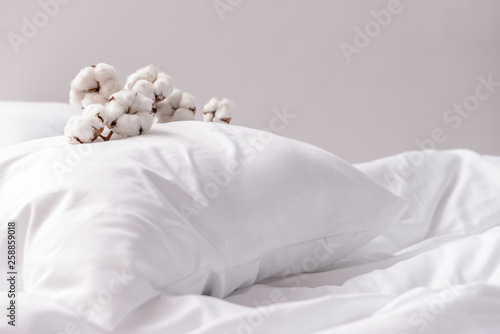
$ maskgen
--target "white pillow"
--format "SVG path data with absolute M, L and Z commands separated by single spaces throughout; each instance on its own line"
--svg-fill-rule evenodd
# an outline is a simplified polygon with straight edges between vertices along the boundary
M 40 138 L 62 135 L 64 132 L 64 128 L 69 118 L 74 115 L 81 114 L 81 110 L 67 103 L 47 102 L 10 102 L 0 101 L 0 148 L 10 145 L 22 142 Z
M 0 221 L 18 220 L 19 256 L 26 290 L 65 306 L 103 328 L 111 329 L 133 309 L 162 293 L 175 294 L 208 294 L 222 298 L 237 289 L 272 276 L 280 276 L 300 271 L 317 271 L 331 267 L 337 260 L 368 242 L 387 226 L 400 220 L 407 212 L 407 204 L 348 163 L 325 151 L 310 145 L 259 131 L 231 125 L 197 122 L 178 122 L 155 125 L 151 131 L 138 137 L 84 145 L 70 146 L 64 137 L 47 138 L 4 148 L 0 157 L 0 207 Z M 4 230 L 0 247 L 6 250 Z

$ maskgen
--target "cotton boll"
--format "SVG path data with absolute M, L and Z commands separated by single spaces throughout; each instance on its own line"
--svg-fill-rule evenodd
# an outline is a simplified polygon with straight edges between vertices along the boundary
M 140 69 L 136 72 L 139 77 L 149 81 L 151 82 L 155 80 L 156 76 L 159 71 L 158 66 L 150 64 L 152 65 L 148 65 Z
M 179 102 L 179 108 L 183 108 L 191 110 L 193 113 L 193 115 L 196 111 L 196 107 L 194 98 L 191 94 L 184 92 L 183 92 L 181 96 L 181 98 Z
M 106 106 L 106 125 L 110 128 L 114 127 L 116 124 L 116 120 L 121 116 L 125 114 L 127 110 L 122 106 L 115 100 L 111 100 Z
M 157 115 L 156 120 L 156 122 L 159 123 L 167 123 L 172 121 L 173 115 L 173 114 L 171 115 L 162 115 L 158 117 Z
M 107 107 L 103 105 L 99 104 L 94 104 L 86 107 L 82 115 L 90 115 L 96 117 L 99 121 L 98 127 L 103 127 L 107 120 Z
M 107 107 L 103 105 L 99 104 L 93 104 L 85 108 L 82 116 L 88 117 L 92 117 L 94 120 L 88 120 L 92 122 L 91 126 L 98 130 L 100 136 L 106 128 L 108 114 L 107 116 Z M 107 140 L 110 138 L 102 138 Z
M 213 113 L 216 111 L 219 103 L 219 99 L 217 97 L 213 97 L 205 104 L 203 109 L 204 113 L 209 113 L 207 112 Z
M 230 123 L 232 116 L 234 107 L 234 103 L 226 98 L 223 98 L 219 103 L 213 119 L 214 122 L 221 122 Z
M 172 78 L 164 73 L 161 72 L 157 74 L 157 78 L 154 82 L 154 93 L 156 96 L 158 100 L 162 100 L 172 93 L 173 89 L 172 82 Z
M 71 89 L 73 89 L 81 91 L 87 91 L 98 88 L 97 87 L 97 82 L 95 79 L 94 67 L 90 66 L 82 69 L 73 80 L 71 83 Z
M 83 108 L 82 103 L 82 101 L 85 97 L 85 92 L 77 90 L 73 90 L 73 88 L 70 92 L 70 98 L 69 103 L 74 106 L 76 106 L 79 108 Z
M 110 101 L 115 101 L 125 109 L 126 109 L 134 103 L 137 93 L 130 90 L 125 89 L 115 93 L 110 97 Z
M 195 120 L 195 115 L 196 109 L 194 97 L 190 94 L 182 91 L 176 88 L 174 88 L 171 94 L 167 98 L 166 100 L 160 103 L 157 103 L 157 110 L 156 115 L 158 123 L 164 123 L 174 121 L 191 120 Z
M 80 71 L 71 83 L 70 98 L 70 103 L 80 108 L 84 108 L 88 105 L 96 103 L 105 104 L 112 94 L 121 89 L 121 86 L 118 80 L 116 72 L 111 65 L 100 63 L 100 64 L 89 66 Z M 95 95 L 97 94 L 102 95 L 102 98 Z
M 64 134 L 68 136 L 71 130 L 74 126 L 74 125 L 79 118 L 81 118 L 81 115 L 76 115 L 69 118 L 66 125 L 64 129 Z
M 170 121 L 172 122 L 177 121 L 181 121 L 194 120 L 195 118 L 193 111 L 189 109 L 185 108 L 178 108 L 175 112 Z
M 139 69 L 135 72 L 132 74 L 128 76 L 126 83 L 126 88 L 131 89 L 133 88 L 137 81 L 142 80 L 146 80 L 153 83 L 157 76 L 158 70 L 158 68 L 154 65 L 149 65 Z
M 139 93 L 128 90 L 123 90 L 116 93 L 111 97 L 111 101 L 106 105 L 107 119 L 108 120 L 107 125 L 113 132 L 125 137 L 137 135 L 145 131 L 149 131 L 154 121 L 154 115 L 152 114 L 153 104 L 153 100 Z M 135 114 L 140 114 L 139 119 L 138 117 L 128 117 Z
M 100 134 L 102 131 L 104 124 L 103 125 L 103 120 L 96 115 L 94 114 L 82 114 L 83 119 L 93 128 L 99 130 L 99 129 L 102 130 L 98 133 Z M 94 139 L 98 137 L 96 135 L 96 137 Z
M 234 108 L 234 103 L 228 99 L 224 98 L 220 100 L 216 97 L 212 97 L 204 106 L 204 115 L 203 119 L 207 122 L 219 122 L 230 123 L 232 116 Z
M 142 111 L 144 112 L 139 112 L 136 114 L 138 117 L 139 124 L 141 129 L 139 130 L 141 134 L 150 130 L 154 121 L 154 117 L 150 112 L 146 112 Z
M 155 100 L 155 89 L 153 83 L 150 82 L 146 80 L 138 80 L 134 85 L 131 90 L 145 96 L 146 97 L 152 99 L 150 100 Z
M 138 70 L 127 78 L 126 88 L 139 93 L 151 99 L 156 103 L 163 101 L 170 93 L 171 95 L 173 89 L 172 84 L 172 78 L 164 73 L 159 71 L 157 67 L 153 65 L 149 65 Z
M 158 123 L 165 123 L 170 122 L 175 111 L 171 106 L 167 100 L 165 100 L 156 104 L 156 118 Z
M 130 109 L 128 112 L 133 114 L 139 112 L 147 111 L 148 112 L 152 112 L 153 108 L 153 103 L 155 102 L 151 99 L 140 94 L 136 94 L 134 100 L 134 102 L 130 105 Z
M 113 66 L 105 63 L 98 63 L 94 68 L 94 70 L 95 80 L 101 82 L 101 83 L 114 81 L 117 77 L 117 73 Z
M 121 90 L 122 88 L 121 84 L 119 83 L 117 79 L 113 81 L 108 81 L 104 83 L 101 83 L 99 93 L 103 95 L 106 99 L 109 99 L 112 94 Z
M 117 119 L 115 128 L 113 126 L 113 132 L 118 134 L 123 137 L 129 137 L 138 135 L 142 133 L 139 119 L 139 115 L 129 114 L 124 114 Z
M 70 119 L 65 129 L 65 133 L 69 138 L 71 143 L 83 143 L 95 141 L 98 137 L 108 141 L 113 134 L 124 137 L 135 136 L 150 130 L 154 121 L 153 109 L 157 98 L 155 90 L 166 94 L 171 92 L 171 78 L 162 73 L 158 75 L 157 69 L 153 66 L 148 66 L 139 70 L 129 77 L 133 90 L 125 89 L 120 90 L 120 86 L 114 68 L 106 64 L 102 63 L 82 69 L 73 82 L 69 100 L 74 104 L 84 108 L 83 114 Z M 169 104 L 159 105 L 161 111 L 174 113 Z M 158 81 L 155 87 L 154 81 Z
M 94 71 L 94 67 L 84 67 L 76 76 L 71 83 L 70 90 L 70 104 L 71 104 L 79 108 L 84 108 L 82 105 L 82 101 L 84 100 L 86 93 L 91 92 L 98 92 L 99 86 L 98 82 L 95 79 Z
M 207 112 L 205 113 L 204 113 L 203 117 L 203 121 L 206 122 L 212 122 L 214 117 L 214 113 L 212 112 Z
M 83 99 L 81 100 L 81 104 L 83 108 L 85 108 L 90 105 L 97 104 L 105 105 L 108 101 L 109 100 L 99 93 L 91 92 L 85 94 Z
M 179 106 L 182 96 L 182 91 L 176 88 L 175 87 L 170 95 L 168 95 L 167 100 L 171 107 L 175 110 L 179 108 Z
M 121 85 L 118 79 L 117 73 L 113 66 L 103 63 L 98 63 L 94 69 L 95 80 L 100 83 L 100 89 L 99 93 L 103 95 L 107 100 L 114 93 L 121 89 Z
M 213 97 L 204 105 L 203 110 L 204 114 L 203 115 L 203 121 L 208 122 L 212 122 L 214 117 L 214 114 L 217 109 L 219 103 L 219 99 L 217 97 Z
M 73 116 L 68 122 L 65 128 L 65 135 L 69 137 L 69 142 L 72 144 L 90 143 L 99 137 L 103 130 L 100 126 L 102 123 L 95 115 L 91 114 L 83 114 L 78 116 Z
M 154 121 L 153 115 L 149 112 L 142 111 L 135 114 L 125 114 L 121 116 L 116 120 L 116 124 L 112 127 L 112 131 L 117 134 L 123 137 L 129 137 L 139 135 L 150 130 Z

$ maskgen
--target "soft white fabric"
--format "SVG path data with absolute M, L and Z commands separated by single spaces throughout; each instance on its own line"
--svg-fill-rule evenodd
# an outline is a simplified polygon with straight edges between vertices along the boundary
M 192 333 L 245 333 L 249 330 L 253 333 L 283 332 L 292 333 L 347 333 L 352 334 L 375 333 L 395 333 L 399 334 L 420 333 L 496 333 L 500 325 L 500 261 L 498 257 L 500 250 L 500 157 L 483 157 L 466 149 L 441 152 L 410 152 L 359 165 L 358 167 L 409 201 L 413 219 L 395 225 L 366 245 L 338 262 L 338 269 L 322 273 L 295 276 L 288 279 L 270 280 L 260 285 L 238 291 L 225 300 L 247 307 L 268 304 L 271 295 L 280 297 L 279 304 L 263 309 L 248 308 L 243 311 L 233 311 L 234 317 L 214 317 Z M 252 326 L 260 313 L 266 314 L 259 326 Z M 331 316 L 325 318 L 325 309 Z
M 51 308 L 45 328 L 37 321 L 38 331 L 51 331 L 71 317 L 89 321 L 84 325 L 112 331 L 133 312 L 174 294 L 208 294 L 222 298 L 237 289 L 267 278 L 300 272 L 325 270 L 338 260 L 371 240 L 387 227 L 407 217 L 407 204 L 357 169 L 331 154 L 313 146 L 252 129 L 204 122 L 179 122 L 157 125 L 147 134 L 129 139 L 72 146 L 62 137 L 48 138 L 2 149 L 0 153 L 0 222 L 17 219 L 19 288 L 22 308 L 19 322 L 29 328 L 38 317 L 36 309 Z M 154 313 L 168 318 L 183 308 L 183 299 L 200 301 L 200 315 L 204 303 L 218 315 L 222 309 L 247 311 L 207 297 L 179 297 L 179 306 L 155 309 Z M 6 226 L 2 223 L 0 233 L 0 249 L 6 249 Z M 200 325 L 189 313 L 177 320 Z M 173 333 L 177 331 L 158 329 L 158 333 Z M 7 271 L 3 260 L 0 270 Z M 5 289 L 5 280 L 0 286 Z
M 62 135 L 66 124 L 70 117 L 81 114 L 81 110 L 66 103 L 46 102 L 12 102 L 0 101 L 0 148 L 6 146 L 40 138 Z
M 88 322 L 71 309 L 25 289 L 17 298 L 21 306 L 20 327 L 13 328 L 0 321 L 0 331 L 7 334 L 28 333 L 47 333 L 136 334 L 191 333 L 202 334 L 335 333 L 357 334 L 470 333 L 496 333 L 500 327 L 500 262 L 497 257 L 500 252 L 500 157 L 484 157 L 469 151 L 457 150 L 433 153 L 411 168 L 407 161 L 419 162 L 420 152 L 410 152 L 356 166 L 371 176 L 395 190 L 409 201 L 415 218 L 395 225 L 356 252 L 361 258 L 357 265 L 351 254 L 351 260 L 342 259 L 343 264 L 337 269 L 321 273 L 293 275 L 284 279 L 273 279 L 246 289 L 240 289 L 224 300 L 212 297 L 191 295 L 181 296 L 160 295 L 130 312 L 114 330 L 103 330 Z M 113 266 L 105 281 L 92 283 L 103 289 L 117 277 L 123 280 L 122 290 L 112 294 L 112 301 L 104 304 L 98 302 L 99 295 L 90 295 L 82 302 L 93 303 L 97 313 L 113 307 L 120 295 L 137 289 L 127 267 L 121 268 Z M 74 260 L 66 263 L 73 268 L 81 264 Z M 48 264 L 47 275 L 53 274 Z M 42 215 L 50 212 L 37 212 Z

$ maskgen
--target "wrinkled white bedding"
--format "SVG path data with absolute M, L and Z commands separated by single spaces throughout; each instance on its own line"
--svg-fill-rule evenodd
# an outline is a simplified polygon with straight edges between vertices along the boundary
M 411 152 L 359 165 L 361 169 L 388 186 L 408 200 L 413 210 L 414 220 L 394 227 L 339 263 L 340 269 L 327 272 L 308 275 L 302 279 L 270 281 L 235 293 L 226 300 L 243 305 L 249 306 L 267 299 L 274 289 L 278 288 L 285 303 L 276 306 L 272 314 L 255 333 L 266 332 L 264 327 L 281 315 L 294 319 L 294 326 L 285 330 L 291 333 L 317 332 L 322 333 L 496 333 L 500 325 L 500 258 L 500 158 L 480 156 L 470 151 L 457 150 L 442 152 L 430 152 L 424 156 L 421 152 Z M 422 163 L 412 167 L 407 162 L 416 157 L 425 157 Z M 270 324 L 267 333 L 273 331 Z
M 67 103 L 53 102 L 28 102 L 0 101 L 0 137 L 0 148 L 19 143 L 40 138 L 62 135 L 64 127 L 70 117 L 81 114 L 81 110 Z
M 372 241 L 338 262 L 335 270 L 270 279 L 250 287 L 238 290 L 224 299 L 198 295 L 175 296 L 161 295 L 137 307 L 113 330 L 99 329 L 68 308 L 36 295 L 23 293 L 19 295 L 19 327 L 14 329 L 2 321 L 0 327 L 1 333 L 145 333 L 385 333 L 495 333 L 500 326 L 500 206 L 500 160 L 495 157 L 485 157 L 469 151 L 457 150 L 441 152 L 411 152 L 359 165 L 357 167 L 408 201 L 414 218 L 392 226 Z M 126 289 L 126 276 L 122 278 Z
M 239 288 L 247 287 L 266 278 L 330 269 L 335 262 L 372 240 L 389 226 L 410 218 L 408 203 L 350 164 L 316 147 L 253 129 L 206 122 L 176 122 L 158 125 L 146 135 L 120 140 L 72 146 L 62 137 L 52 137 L 11 146 L 1 150 L 0 161 L 0 222 L 0 250 L 7 250 L 7 221 L 17 220 L 16 242 L 18 247 L 16 264 L 19 290 L 44 298 L 73 311 L 100 328 L 112 330 L 139 306 L 160 295 L 207 295 L 223 298 Z M 0 263 L 0 271 L 7 272 L 5 263 Z

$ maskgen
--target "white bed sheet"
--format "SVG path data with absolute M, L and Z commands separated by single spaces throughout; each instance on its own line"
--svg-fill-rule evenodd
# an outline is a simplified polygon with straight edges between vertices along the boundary
M 484 157 L 470 151 L 457 150 L 442 152 L 410 152 L 357 166 L 410 202 L 414 216 L 413 220 L 394 226 L 365 246 L 338 263 L 338 270 L 271 280 L 235 292 L 224 300 L 210 297 L 193 295 L 173 297 L 162 295 L 136 309 L 113 332 L 105 332 L 89 325 L 64 308 L 33 296 L 19 296 L 19 323 L 22 328 L 12 329 L 3 321 L 0 325 L 1 333 L 145 333 L 373 333 L 495 333 L 500 327 L 500 210 L 500 159 L 495 157 Z M 414 161 L 413 166 L 403 161 Z

